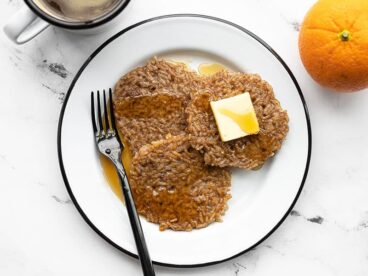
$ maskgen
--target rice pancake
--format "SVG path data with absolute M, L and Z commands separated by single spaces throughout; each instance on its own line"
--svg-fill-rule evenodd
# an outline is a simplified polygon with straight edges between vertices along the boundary
M 207 164 L 222 167 L 236 167 L 248 169 L 254 169 L 259 167 L 279 149 L 288 131 L 288 116 L 286 111 L 282 109 L 279 102 L 275 97 L 272 87 L 258 76 L 254 74 L 236 73 L 226 71 L 222 71 L 206 79 L 206 88 L 207 92 L 199 93 L 194 95 L 186 110 L 188 123 L 188 130 L 192 137 L 192 146 L 204 153 L 204 159 Z M 209 102 L 237 95 L 245 92 L 249 92 L 256 113 L 260 128 L 259 133 L 234 140 L 226 142 L 221 141 Z
M 188 231 L 197 228 L 202 228 L 215 221 L 221 221 L 221 217 L 227 208 L 227 202 L 230 197 L 229 190 L 231 182 L 230 172 L 226 169 L 212 167 L 206 165 L 200 152 L 191 147 L 190 136 L 169 136 L 163 140 L 157 141 L 142 147 L 132 160 L 132 167 L 130 173 L 130 183 L 138 212 L 149 221 L 160 224 L 160 230 L 170 229 Z

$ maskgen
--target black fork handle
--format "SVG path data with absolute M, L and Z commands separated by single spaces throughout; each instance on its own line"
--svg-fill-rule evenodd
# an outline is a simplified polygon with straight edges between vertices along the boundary
M 117 169 L 122 189 L 129 218 L 133 233 L 136 245 L 144 276 L 155 276 L 154 269 L 149 254 L 145 240 L 139 217 L 135 206 L 130 187 L 125 171 L 122 165 L 119 163 L 115 164 Z

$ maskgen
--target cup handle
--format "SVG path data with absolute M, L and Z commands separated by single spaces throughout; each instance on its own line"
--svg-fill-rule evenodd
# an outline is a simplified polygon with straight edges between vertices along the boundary
M 44 21 L 35 15 L 28 7 L 24 6 L 23 8 L 14 15 L 13 15 L 9 21 L 4 27 L 4 31 L 8 38 L 17 44 L 22 44 L 27 42 L 32 39 L 48 27 L 50 24 Z

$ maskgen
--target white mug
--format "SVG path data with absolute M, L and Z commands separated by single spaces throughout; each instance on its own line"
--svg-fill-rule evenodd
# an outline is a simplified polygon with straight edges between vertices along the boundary
M 68 30 L 78 31 L 82 31 L 85 33 L 94 33 L 100 26 L 104 26 L 122 12 L 131 0 L 120 0 L 118 4 L 107 13 L 102 16 L 90 21 L 82 22 L 72 22 L 55 17 L 41 9 L 33 0 L 23 0 L 27 5 L 20 9 L 10 20 L 4 27 L 4 31 L 9 38 L 14 42 L 18 44 L 22 44 L 27 42 L 32 39 L 48 27 L 52 25 Z

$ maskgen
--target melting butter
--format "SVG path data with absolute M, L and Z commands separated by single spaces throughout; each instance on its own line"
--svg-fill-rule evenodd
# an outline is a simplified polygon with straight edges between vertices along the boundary
M 219 133 L 222 141 L 224 142 L 240 138 L 249 135 L 255 134 L 259 132 L 259 126 L 255 111 L 249 94 L 248 92 L 235 96 L 215 101 L 209 102 L 214 115 Z

